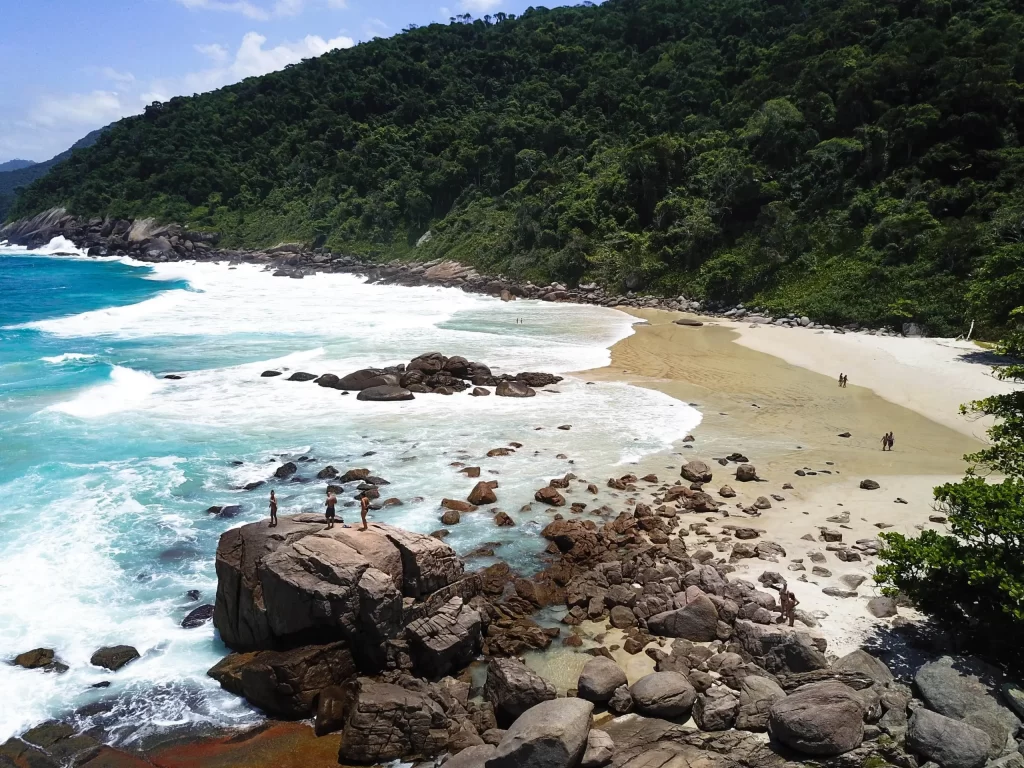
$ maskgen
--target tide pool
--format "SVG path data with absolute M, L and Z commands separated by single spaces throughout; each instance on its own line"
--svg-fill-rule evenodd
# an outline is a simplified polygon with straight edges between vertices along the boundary
M 321 467 L 366 467 L 391 482 L 381 493 L 404 504 L 372 513 L 372 519 L 427 533 L 440 528 L 440 498 L 465 498 L 472 485 L 452 463 L 482 466 L 482 478 L 498 480 L 498 506 L 513 516 L 516 528 L 497 528 L 487 510 L 465 515 L 446 541 L 464 554 L 484 541 L 500 543 L 496 554 L 524 573 L 536 568 L 549 512 L 529 504 L 537 487 L 569 471 L 600 483 L 619 465 L 668 447 L 700 422 L 698 412 L 659 393 L 619 384 L 590 384 L 574 376 L 530 400 L 424 395 L 404 404 L 367 403 L 315 385 L 259 376 L 268 368 L 344 374 L 361 367 L 396 364 L 433 350 L 486 363 L 497 373 L 528 370 L 566 373 L 605 365 L 610 345 L 631 333 L 632 318 L 611 309 L 530 302 L 506 303 L 452 289 L 376 286 L 348 274 L 278 279 L 252 265 L 200 264 L 143 265 L 129 261 L 58 257 L 0 248 L 0 575 L 0 659 L 48 646 L 71 668 L 62 676 L 0 664 L 0 741 L 46 719 L 92 704 L 88 722 L 102 724 L 122 743 L 131 743 L 162 729 L 186 725 L 231 725 L 255 721 L 261 716 L 206 677 L 206 670 L 227 652 L 210 624 L 186 631 L 179 623 L 192 608 L 215 599 L 214 551 L 223 530 L 266 517 L 268 491 L 277 490 L 281 514 L 320 510 L 326 482 L 315 479 Z M 143 657 L 115 674 L 89 665 L 89 657 L 100 646 L 123 643 L 137 646 Z M 299 463 L 294 482 L 272 479 L 275 468 L 288 459 Z M 525 446 L 512 456 L 486 459 L 485 452 L 515 440 Z M 206 510 L 239 504 L 242 513 L 227 520 Z M 341 507 L 343 518 L 357 520 L 356 508 Z M 252 492 L 241 488 L 259 480 L 267 483 Z

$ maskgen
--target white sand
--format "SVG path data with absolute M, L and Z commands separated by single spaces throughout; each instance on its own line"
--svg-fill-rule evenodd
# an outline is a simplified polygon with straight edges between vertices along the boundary
M 964 434 L 983 440 L 989 421 L 960 415 L 960 405 L 994 394 L 1008 393 L 1021 386 L 997 379 L 991 369 L 993 355 L 972 342 L 950 339 L 884 337 L 858 333 L 837 334 L 801 328 L 790 328 L 729 322 L 721 324 L 740 333 L 737 342 L 749 348 L 775 356 L 787 362 L 836 379 L 841 372 L 847 374 L 851 384 L 868 388 L 884 399 L 914 411 L 929 419 L 957 430 Z

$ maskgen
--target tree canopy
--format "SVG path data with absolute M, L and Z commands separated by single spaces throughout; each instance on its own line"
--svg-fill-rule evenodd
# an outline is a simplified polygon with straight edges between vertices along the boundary
M 774 311 L 794 311 L 826 322 L 924 323 L 935 333 L 961 333 L 975 320 L 981 333 L 1000 335 L 1024 291 L 1024 11 L 1015 0 L 608 0 L 603 4 L 459 18 L 331 53 L 212 93 L 156 104 L 112 127 L 94 147 L 77 153 L 19 195 L 13 217 L 60 205 L 86 216 L 151 216 L 221 232 L 228 244 L 255 246 L 295 239 L 374 256 L 452 257 L 513 276 L 567 281 L 596 280 L 627 289 L 673 292 L 720 301 L 747 300 Z M 419 249 L 413 245 L 429 229 L 434 237 Z

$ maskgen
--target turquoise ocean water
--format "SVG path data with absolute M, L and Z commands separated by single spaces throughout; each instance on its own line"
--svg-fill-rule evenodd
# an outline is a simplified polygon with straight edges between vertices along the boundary
M 375 519 L 428 533 L 440 527 L 438 503 L 445 496 L 464 498 L 472 486 L 451 462 L 483 465 L 486 477 L 499 480 L 498 503 L 518 521 L 515 529 L 497 529 L 486 512 L 466 515 L 447 540 L 463 553 L 484 541 L 501 541 L 500 556 L 527 572 L 544 545 L 538 534 L 551 515 L 540 509 L 521 511 L 539 485 L 570 470 L 601 483 L 614 466 L 667 447 L 699 423 L 697 411 L 657 393 L 619 384 L 589 384 L 575 376 L 532 400 L 428 396 L 403 404 L 361 403 L 334 390 L 258 376 L 266 368 L 344 373 L 361 367 L 397 363 L 432 349 L 485 362 L 497 372 L 585 370 L 608 363 L 608 346 L 631 333 L 631 318 L 613 310 L 532 302 L 506 303 L 449 289 L 372 286 L 353 276 L 321 275 L 300 280 L 273 277 L 255 267 L 202 264 L 143 265 L 126 261 L 46 256 L 0 246 L 0 595 L 0 661 L 37 646 L 52 647 L 71 670 L 61 676 L 0 664 L 0 741 L 50 717 L 84 707 L 121 742 L 132 743 L 158 730 L 191 724 L 242 725 L 260 717 L 204 675 L 226 651 L 210 625 L 187 630 L 179 624 L 188 611 L 215 598 L 214 554 L 223 530 L 265 517 L 268 488 L 277 488 L 282 514 L 319 510 L 325 483 L 314 478 L 321 467 L 367 467 L 392 482 L 383 492 L 405 504 L 375 513 Z M 143 657 L 115 674 L 88 665 L 96 648 L 120 642 L 136 646 Z M 272 480 L 276 465 L 305 457 L 294 483 Z M 487 460 L 486 451 L 513 441 L 525 444 L 514 456 Z M 228 520 L 206 512 L 213 505 L 241 505 L 241 513 Z M 240 488 L 259 479 L 269 483 L 252 492 Z

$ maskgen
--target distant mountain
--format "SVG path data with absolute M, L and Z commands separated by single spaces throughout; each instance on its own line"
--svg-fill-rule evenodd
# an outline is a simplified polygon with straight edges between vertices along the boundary
M 35 162 L 21 159 L 13 159 L 11 160 L 0 164 L 0 173 L 19 170 L 35 165 Z
M 109 126 L 101 128 L 91 132 L 74 144 L 71 148 L 44 162 L 38 163 L 22 160 L 12 160 L 0 165 L 0 221 L 4 221 L 14 202 L 19 188 L 26 187 L 34 181 L 44 176 L 51 167 L 70 157 L 73 151 L 92 146 Z

